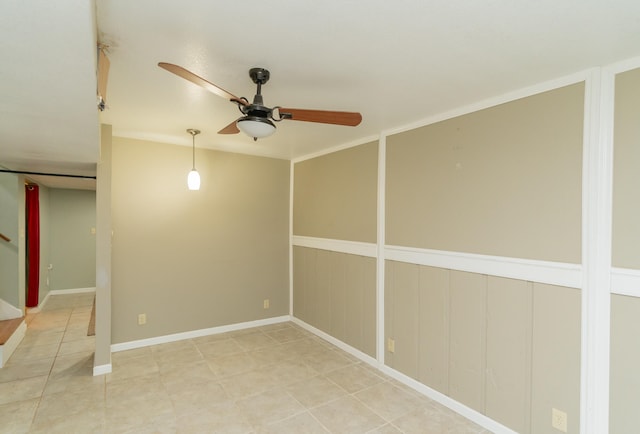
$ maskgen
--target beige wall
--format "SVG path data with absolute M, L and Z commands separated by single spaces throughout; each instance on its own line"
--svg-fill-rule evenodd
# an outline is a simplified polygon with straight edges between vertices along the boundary
M 118 138 L 113 138 L 112 175 L 112 223 L 114 234 L 112 242 L 112 342 L 116 343 L 278 316 L 288 314 L 289 300 L 288 294 L 289 161 L 198 149 L 196 153 L 196 166 L 201 174 L 202 184 L 200 191 L 187 191 L 186 176 L 191 167 L 191 148 Z M 146 312 L 148 324 L 138 327 L 136 316 Z M 270 309 L 263 309 L 263 299 L 270 299 Z
M 628 268 L 637 272 L 640 268 L 640 201 L 638 176 L 640 172 L 640 123 L 638 115 L 640 111 L 640 68 L 620 74 L 616 77 L 614 135 L 614 164 L 612 265 L 616 267 Z M 610 433 L 628 434 L 637 433 L 640 426 L 640 414 L 637 409 L 640 401 L 640 347 L 638 339 L 640 335 L 640 298 L 620 295 L 612 295 L 611 304 L 610 402 Z M 613 291 L 621 289 L 613 287 Z
M 392 136 L 387 138 L 386 199 L 386 244 L 432 249 L 575 263 L 581 262 L 581 182 L 584 84 L 580 83 L 511 102 Z
M 640 401 L 640 346 L 639 342 L 640 330 L 640 298 L 617 295 L 613 295 L 611 303 L 611 338 L 610 391 L 610 432 L 617 434 L 636 434 L 640 425 L 640 413 L 637 406 Z
M 638 114 L 640 110 L 640 68 L 617 75 L 616 80 L 614 132 L 614 175 L 613 198 L 613 243 L 612 248 L 613 266 L 627 268 L 640 269 L 640 255 L 637 250 L 640 245 L 640 203 L 638 176 L 640 172 L 640 120 Z
M 17 175 L 8 173 L 0 173 L 0 232 L 11 240 L 10 243 L 0 239 L 0 298 L 6 301 L 16 307 L 21 308 L 19 294 L 19 273 L 18 269 L 19 255 L 19 217 L 19 208 L 25 204 L 20 202 L 19 188 L 25 188 L 19 184 L 19 178 Z
M 372 258 L 303 247 L 294 247 L 293 254 L 293 299 L 294 303 L 293 310 L 294 316 L 375 358 L 376 349 L 376 260 Z
M 49 271 L 50 289 L 55 290 L 60 290 L 95 287 L 96 243 L 95 232 L 91 232 L 96 226 L 96 191 L 88 190 L 60 189 L 49 189 L 49 215 L 50 239 L 49 248 L 50 256 L 48 262 L 53 265 L 53 269 Z
M 580 381 L 580 290 L 392 261 L 387 261 L 385 275 L 385 340 L 394 339 L 394 353 L 386 349 L 385 364 L 521 433 L 550 433 L 551 407 L 557 408 L 569 414 L 569 433 L 579 433 Z
M 378 153 L 378 143 L 369 143 L 294 164 L 293 234 L 321 238 L 368 242 L 376 242 L 377 167 Z

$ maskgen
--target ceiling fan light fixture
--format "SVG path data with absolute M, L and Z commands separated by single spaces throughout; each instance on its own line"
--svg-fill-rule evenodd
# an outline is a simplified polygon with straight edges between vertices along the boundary
M 237 128 L 247 135 L 255 139 L 268 137 L 276 131 L 276 128 L 272 121 L 266 118 L 254 116 L 248 116 L 237 120 Z

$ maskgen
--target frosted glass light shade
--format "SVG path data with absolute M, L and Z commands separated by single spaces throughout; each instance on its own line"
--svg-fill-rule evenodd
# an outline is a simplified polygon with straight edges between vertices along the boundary
M 200 188 L 200 176 L 198 172 L 194 169 L 189 172 L 188 177 L 188 186 L 189 190 L 199 190 Z
M 252 116 L 238 120 L 237 126 L 242 132 L 251 137 L 256 138 L 263 138 L 267 137 L 271 135 L 276 131 L 276 127 L 269 119 Z

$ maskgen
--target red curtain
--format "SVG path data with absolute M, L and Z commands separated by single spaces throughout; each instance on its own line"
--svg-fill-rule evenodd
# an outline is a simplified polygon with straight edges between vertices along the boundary
M 37 307 L 39 302 L 39 284 L 40 254 L 39 195 L 39 190 L 37 185 L 26 185 L 26 231 L 27 235 L 26 244 L 26 249 L 27 259 L 26 263 L 27 283 L 26 307 Z

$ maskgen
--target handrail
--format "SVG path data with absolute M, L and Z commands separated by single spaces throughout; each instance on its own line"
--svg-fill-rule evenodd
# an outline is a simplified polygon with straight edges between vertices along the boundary
M 7 242 L 11 242 L 11 239 L 4 235 L 5 234 L 0 233 L 0 238 Z

